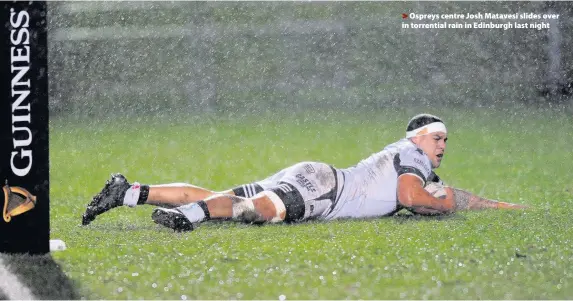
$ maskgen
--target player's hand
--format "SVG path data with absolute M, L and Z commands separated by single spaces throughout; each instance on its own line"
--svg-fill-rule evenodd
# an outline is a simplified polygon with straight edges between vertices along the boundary
M 497 208 L 502 209 L 527 209 L 531 207 L 524 205 L 520 204 L 516 204 L 504 202 L 498 202 L 497 204 Z
M 454 194 L 452 188 L 450 187 L 445 186 L 444 188 L 446 192 L 446 196 L 444 200 L 443 198 L 444 207 L 447 208 L 447 213 L 452 213 L 456 211 L 457 211 L 455 199 L 454 201 Z

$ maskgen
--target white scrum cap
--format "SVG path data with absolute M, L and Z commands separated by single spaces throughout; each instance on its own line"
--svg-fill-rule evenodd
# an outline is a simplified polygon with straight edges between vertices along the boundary
M 433 115 L 427 114 L 420 114 L 415 116 L 409 121 L 406 132 L 406 138 L 409 138 L 417 136 L 424 135 L 436 132 L 442 132 L 447 133 L 446 127 L 442 120 L 438 117 Z

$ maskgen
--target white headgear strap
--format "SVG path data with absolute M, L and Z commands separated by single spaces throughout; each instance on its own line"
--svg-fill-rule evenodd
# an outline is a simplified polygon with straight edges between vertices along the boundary
M 406 132 L 406 138 L 409 138 L 417 136 L 424 135 L 436 132 L 442 132 L 447 133 L 447 131 L 444 123 L 440 122 L 434 122 L 429 124 L 428 124 L 419 128 L 409 131 Z

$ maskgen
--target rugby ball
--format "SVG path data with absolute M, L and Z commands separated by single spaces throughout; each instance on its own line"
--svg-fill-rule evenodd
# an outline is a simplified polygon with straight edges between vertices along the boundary
M 440 199 L 446 199 L 447 197 L 447 192 L 444 186 L 438 183 L 432 182 L 431 182 L 425 186 L 424 189 L 430 193 L 433 196 Z

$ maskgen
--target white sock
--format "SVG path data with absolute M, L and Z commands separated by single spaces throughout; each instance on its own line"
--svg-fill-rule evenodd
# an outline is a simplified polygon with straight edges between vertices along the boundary
M 134 207 L 137 205 L 139 198 L 141 185 L 137 182 L 135 182 L 126 192 L 125 197 L 124 195 L 123 205 L 125 205 L 130 207 Z
M 201 222 L 205 219 L 206 215 L 202 208 L 196 203 L 192 203 L 178 207 L 177 208 L 180 212 L 184 214 L 187 219 L 192 223 Z

